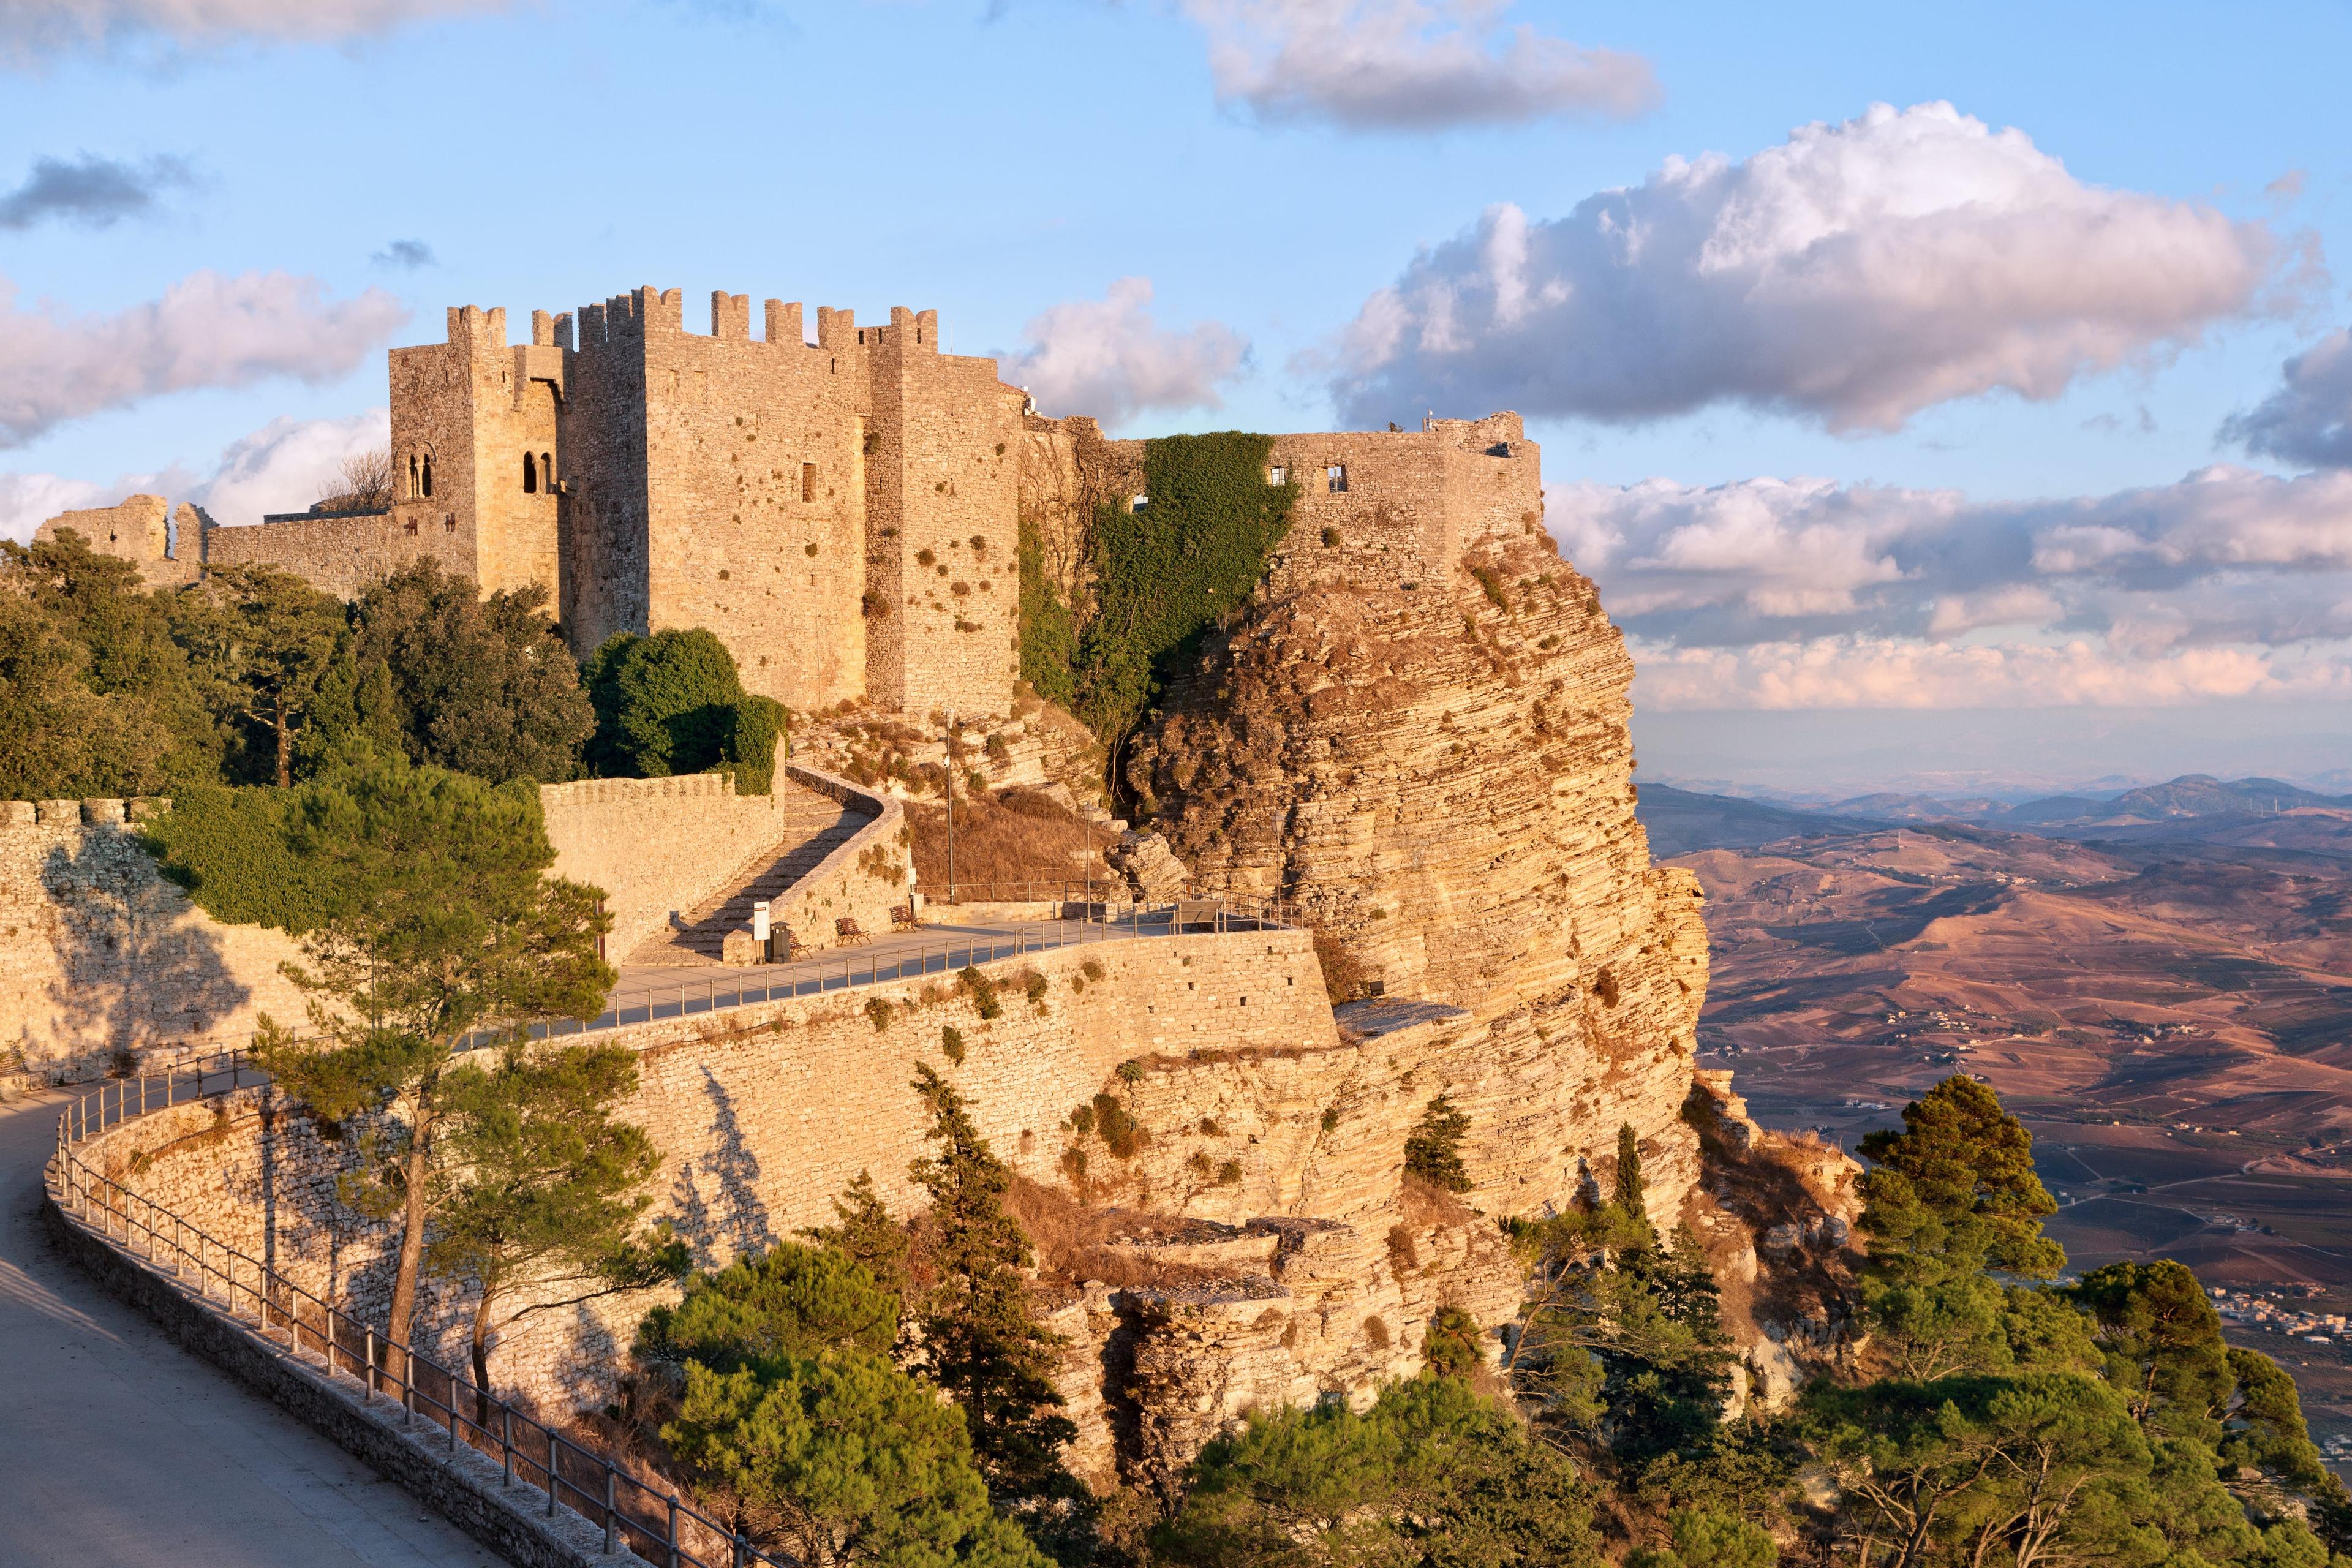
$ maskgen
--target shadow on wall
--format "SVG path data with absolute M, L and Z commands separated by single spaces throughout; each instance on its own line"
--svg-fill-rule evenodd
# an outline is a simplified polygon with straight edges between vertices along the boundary
M 61 846 L 50 850 L 43 864 L 42 885 L 60 916 L 55 928 L 58 976 L 50 990 L 56 1039 L 101 1042 L 106 1049 L 127 1050 L 203 1035 L 249 1001 L 251 994 L 225 961 L 218 935 L 205 928 L 179 889 L 159 879 L 139 847 L 121 836 L 88 832 L 73 852 Z
M 735 1258 L 772 1247 L 776 1240 L 766 1207 L 757 1191 L 762 1167 L 746 1145 L 730 1094 L 708 1066 L 704 1066 L 705 1090 L 712 1104 L 712 1145 L 703 1155 L 682 1163 L 670 1195 L 676 1230 L 692 1247 L 696 1267 L 705 1269 L 722 1267 Z M 706 1183 L 716 1190 L 709 1200 L 702 1194 Z

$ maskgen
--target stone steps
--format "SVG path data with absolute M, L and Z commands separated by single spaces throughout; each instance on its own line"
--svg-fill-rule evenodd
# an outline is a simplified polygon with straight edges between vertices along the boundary
M 785 833 L 726 889 L 682 916 L 677 925 L 646 940 L 625 961 L 631 965 L 692 966 L 720 963 L 725 933 L 750 925 L 754 902 L 776 900 L 873 819 L 852 812 L 827 796 L 789 781 L 780 772 L 774 786 L 784 805 Z

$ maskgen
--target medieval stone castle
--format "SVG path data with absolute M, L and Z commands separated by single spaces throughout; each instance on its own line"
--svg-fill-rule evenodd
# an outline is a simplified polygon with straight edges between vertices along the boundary
M 749 297 L 713 292 L 708 333 L 685 330 L 680 291 L 645 288 L 567 314 L 532 311 L 529 343 L 509 343 L 503 309 L 449 308 L 446 341 L 389 353 L 394 497 L 388 510 L 359 514 L 278 514 L 257 526 L 219 527 L 183 504 L 173 541 L 160 497 L 54 518 L 40 533 L 71 527 L 160 583 L 193 580 L 202 570 L 253 563 L 287 570 L 347 599 L 405 562 L 427 556 L 493 590 L 543 584 L 571 647 L 583 656 L 614 632 L 708 626 L 730 646 L 748 687 L 804 712 L 855 700 L 893 711 L 1003 714 L 1018 671 L 1018 523 L 1089 512 L 1096 500 L 1142 507 L 1140 441 L 1105 442 L 1088 419 L 1041 419 L 990 359 L 941 353 L 937 312 L 893 309 L 888 325 L 857 326 L 850 310 L 819 307 L 810 344 L 801 304 L 765 300 L 763 336 L 751 336 Z M 1278 437 L 1267 479 L 1300 483 L 1290 549 L 1277 572 L 1438 580 L 1480 535 L 1517 531 L 1540 512 L 1539 456 L 1513 415 L 1474 421 L 1430 419 L 1421 430 Z

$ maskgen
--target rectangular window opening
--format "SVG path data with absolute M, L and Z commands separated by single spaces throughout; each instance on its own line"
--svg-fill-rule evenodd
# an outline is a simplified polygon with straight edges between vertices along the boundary
M 811 502 L 815 499 L 817 465 L 812 462 L 804 462 L 801 467 L 801 500 L 804 502 Z
M 1267 469 L 1267 484 L 1272 487 L 1279 487 L 1287 482 L 1287 473 L 1286 467 L 1282 465 L 1274 465 Z
M 1331 465 L 1326 468 L 1328 493 L 1345 493 L 1349 489 L 1347 472 L 1344 465 Z

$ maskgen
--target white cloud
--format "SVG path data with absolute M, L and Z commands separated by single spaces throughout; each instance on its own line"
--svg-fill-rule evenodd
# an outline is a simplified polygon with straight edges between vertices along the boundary
M 159 471 L 127 474 L 105 484 L 47 473 L 0 474 L 0 538 L 28 542 L 40 523 L 66 510 L 114 505 L 134 493 L 162 494 L 173 503 L 194 501 L 222 525 L 257 523 L 266 512 L 301 510 L 316 499 L 347 458 L 389 445 L 389 410 L 379 408 L 349 417 L 301 421 L 282 417 L 229 445 L 212 472 L 200 479 L 176 464 Z
M 1183 9 L 1205 32 L 1219 103 L 1245 110 L 1261 121 L 1320 121 L 1360 131 L 1426 131 L 1467 124 L 1520 123 L 1557 116 L 1633 116 L 1653 106 L 1659 95 L 1650 63 L 1640 56 L 1582 46 L 1505 21 L 1507 0 L 1183 0 Z
M 2210 206 L 2084 184 L 2017 129 L 1997 131 L 1942 102 L 1897 110 L 1882 104 L 1843 124 L 1812 123 L 1747 160 L 1672 158 L 1640 185 L 1594 194 L 1560 219 L 1535 220 L 1508 204 L 1487 210 L 1475 229 L 1424 252 L 1364 305 L 1337 348 L 1334 397 L 1355 422 L 1515 407 L 1524 413 L 1630 423 L 1727 403 L 1807 416 L 1838 430 L 1897 428 L 1922 407 L 2001 389 L 2038 401 L 2057 397 L 2074 379 L 2193 343 L 2210 323 L 2274 308 L 2305 283 L 2314 265 L 2261 223 L 2233 221 Z
M 0 0 L 0 59 L 25 63 L 42 56 L 79 49 L 160 43 L 183 47 L 210 47 L 244 41 L 319 41 L 383 32 L 403 24 L 441 16 L 509 9 L 512 0 Z
M 244 385 L 278 374 L 320 382 L 347 373 L 369 357 L 409 312 L 393 295 L 374 289 L 343 301 L 329 301 L 319 279 L 277 272 L 230 277 L 199 270 L 172 287 L 161 299 L 110 316 L 68 317 L 54 308 L 19 309 L 13 286 L 0 279 L 0 447 L 23 445 L 58 424 L 163 394 L 199 387 Z
M 1182 330 L 1160 328 L 1151 315 L 1152 286 L 1148 278 L 1125 278 L 1111 284 L 1104 300 L 1068 301 L 1050 307 L 1032 319 L 1024 330 L 1029 346 L 1004 358 L 1004 378 L 1028 388 L 1043 412 L 1055 416 L 1087 415 L 1114 426 L 1141 412 L 1221 407 L 1220 386 L 1242 372 L 1247 350 L 1246 340 L 1221 323 L 1202 322 Z
M 1765 478 L 1704 489 L 1656 479 L 1624 488 L 1579 483 L 1548 490 L 1548 521 L 1569 556 L 1593 577 L 1643 660 L 1646 700 L 1687 706 L 2156 704 L 2223 695 L 2265 698 L 2335 689 L 2352 667 L 2352 473 L 2327 471 L 2289 479 L 2218 465 L 2168 485 L 2049 501 L 1977 503 L 1956 492 Z
M 1978 645 L 1831 637 L 1723 650 L 1635 646 L 1637 705 L 1663 710 L 1768 709 L 1985 709 L 2192 706 L 2220 701 L 2352 700 L 2352 651 L 2342 648 L 2296 658 L 2253 647 L 2190 648 L 2148 657 L 2122 653 L 2081 638 L 2056 645 Z
M 2252 452 L 2310 466 L 2352 467 L 2352 331 L 2339 329 L 2284 365 L 2281 387 L 2253 409 L 2228 420 L 2222 427 L 2222 438 L 2241 444 Z

